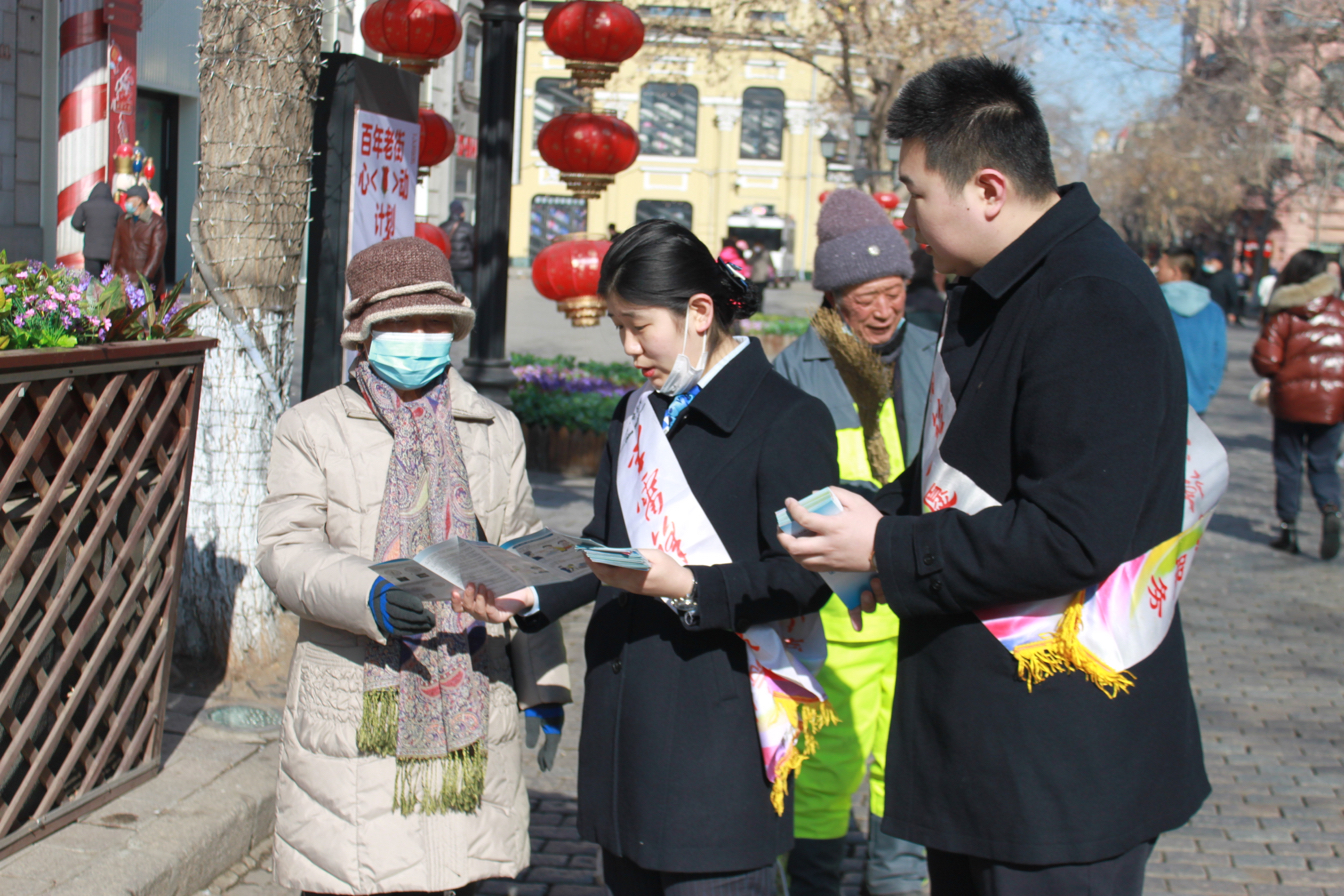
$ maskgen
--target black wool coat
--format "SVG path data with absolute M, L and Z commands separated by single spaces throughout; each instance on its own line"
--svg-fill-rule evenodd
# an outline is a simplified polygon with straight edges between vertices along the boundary
M 691 488 L 734 562 L 728 565 L 692 568 L 699 587 L 700 625 L 690 631 L 661 600 L 602 586 L 595 577 L 539 588 L 539 612 L 516 620 L 525 631 L 533 631 L 593 600 L 595 605 L 585 640 L 586 671 L 578 786 L 580 834 L 646 869 L 679 872 L 744 871 L 765 866 L 792 847 L 792 798 L 781 818 L 771 806 L 748 681 L 745 642 L 737 635 L 752 625 L 818 611 L 831 594 L 819 576 L 801 569 L 778 544 L 775 514 L 787 497 L 802 497 L 837 480 L 836 442 L 830 414 L 819 400 L 807 395 L 773 371 L 756 339 L 726 364 L 683 412 L 668 437 Z M 630 546 L 613 479 L 627 395 L 613 419 L 594 494 L 594 516 L 584 534 L 611 546 Z M 654 395 L 653 410 L 661 416 L 669 400 Z
M 878 523 L 876 559 L 884 590 L 901 623 L 896 691 L 888 754 L 884 831 L 927 846 L 1004 862 L 1039 865 L 1085 862 L 1112 857 L 1187 821 L 1209 793 L 1179 613 L 1157 651 L 1130 669 L 1137 682 L 1130 692 L 1110 699 L 1080 673 L 1058 674 L 1027 691 L 1012 656 L 970 611 L 1071 593 L 1105 579 L 1115 568 L 1181 531 L 1187 410 L 1183 360 L 1170 313 L 1150 271 L 1104 222 L 1083 184 L 1076 184 L 1030 229 L 951 295 L 942 353 L 958 408 L 942 444 L 943 458 L 1003 504 L 971 516 L 954 509 L 921 514 L 918 465 L 879 495 L 879 507 L 902 512 Z

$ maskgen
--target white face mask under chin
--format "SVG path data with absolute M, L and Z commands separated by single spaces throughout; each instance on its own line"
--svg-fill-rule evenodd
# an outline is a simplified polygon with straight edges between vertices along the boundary
M 676 358 L 673 368 L 657 391 L 661 394 L 674 397 L 694 387 L 705 372 L 708 357 L 707 346 L 708 341 L 707 334 L 704 338 L 700 358 L 697 366 L 692 368 L 685 352 L 686 343 L 691 325 L 687 319 L 684 330 L 682 351 Z

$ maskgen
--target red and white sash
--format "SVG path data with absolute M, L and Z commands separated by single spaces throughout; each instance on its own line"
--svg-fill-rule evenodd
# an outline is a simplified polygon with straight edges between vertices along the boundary
M 1183 526 L 1180 534 L 1119 566 L 1103 582 L 1073 594 L 1010 605 L 976 613 L 986 627 L 1018 660 L 1019 673 L 1029 687 L 1058 672 L 1081 671 L 1111 697 L 1133 685 L 1133 675 L 1126 671 L 1154 652 L 1166 636 L 1175 613 L 1175 605 L 1203 533 L 1227 487 L 1229 471 L 1226 451 L 1192 408 L 1188 412 Z M 972 515 L 1000 503 L 943 459 L 940 448 L 957 410 L 943 358 L 940 338 L 924 425 L 922 493 L 925 513 L 953 508 Z
M 826 641 L 818 614 L 753 626 L 740 635 L 748 646 L 748 671 L 765 772 L 772 783 L 772 805 L 782 816 L 789 777 L 816 748 L 813 735 L 818 728 L 837 721 L 814 674 L 826 660 Z M 684 565 L 722 565 L 734 562 L 693 493 L 649 400 L 652 387 L 647 384 L 629 397 L 622 431 L 615 482 L 631 547 L 660 549 Z

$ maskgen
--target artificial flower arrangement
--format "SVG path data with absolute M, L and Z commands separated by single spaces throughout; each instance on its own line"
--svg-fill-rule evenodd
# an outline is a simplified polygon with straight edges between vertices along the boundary
M 44 264 L 34 260 L 8 261 L 4 252 L 0 250 L 0 349 L 69 348 L 81 345 L 123 341 L 193 336 L 187 321 L 207 303 L 184 304 L 178 300 L 186 280 L 180 281 L 162 295 L 157 295 L 142 276 L 137 284 L 106 269 L 101 277 L 95 277 L 83 270 Z

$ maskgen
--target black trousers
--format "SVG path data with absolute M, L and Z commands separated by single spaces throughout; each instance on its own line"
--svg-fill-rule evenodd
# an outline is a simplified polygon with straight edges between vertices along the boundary
M 775 870 L 773 865 L 744 872 L 700 873 L 659 872 L 645 869 L 604 849 L 603 854 L 603 871 L 604 879 L 613 896 L 728 896 L 775 896 Z
M 91 258 L 86 256 L 85 261 L 85 270 L 96 276 L 101 276 L 104 267 L 111 261 L 108 259 L 99 259 Z
M 1142 896 L 1145 868 L 1155 841 L 1147 841 L 1118 856 L 1093 863 L 1038 866 L 1001 863 L 971 856 L 928 849 L 928 863 L 932 896 Z

